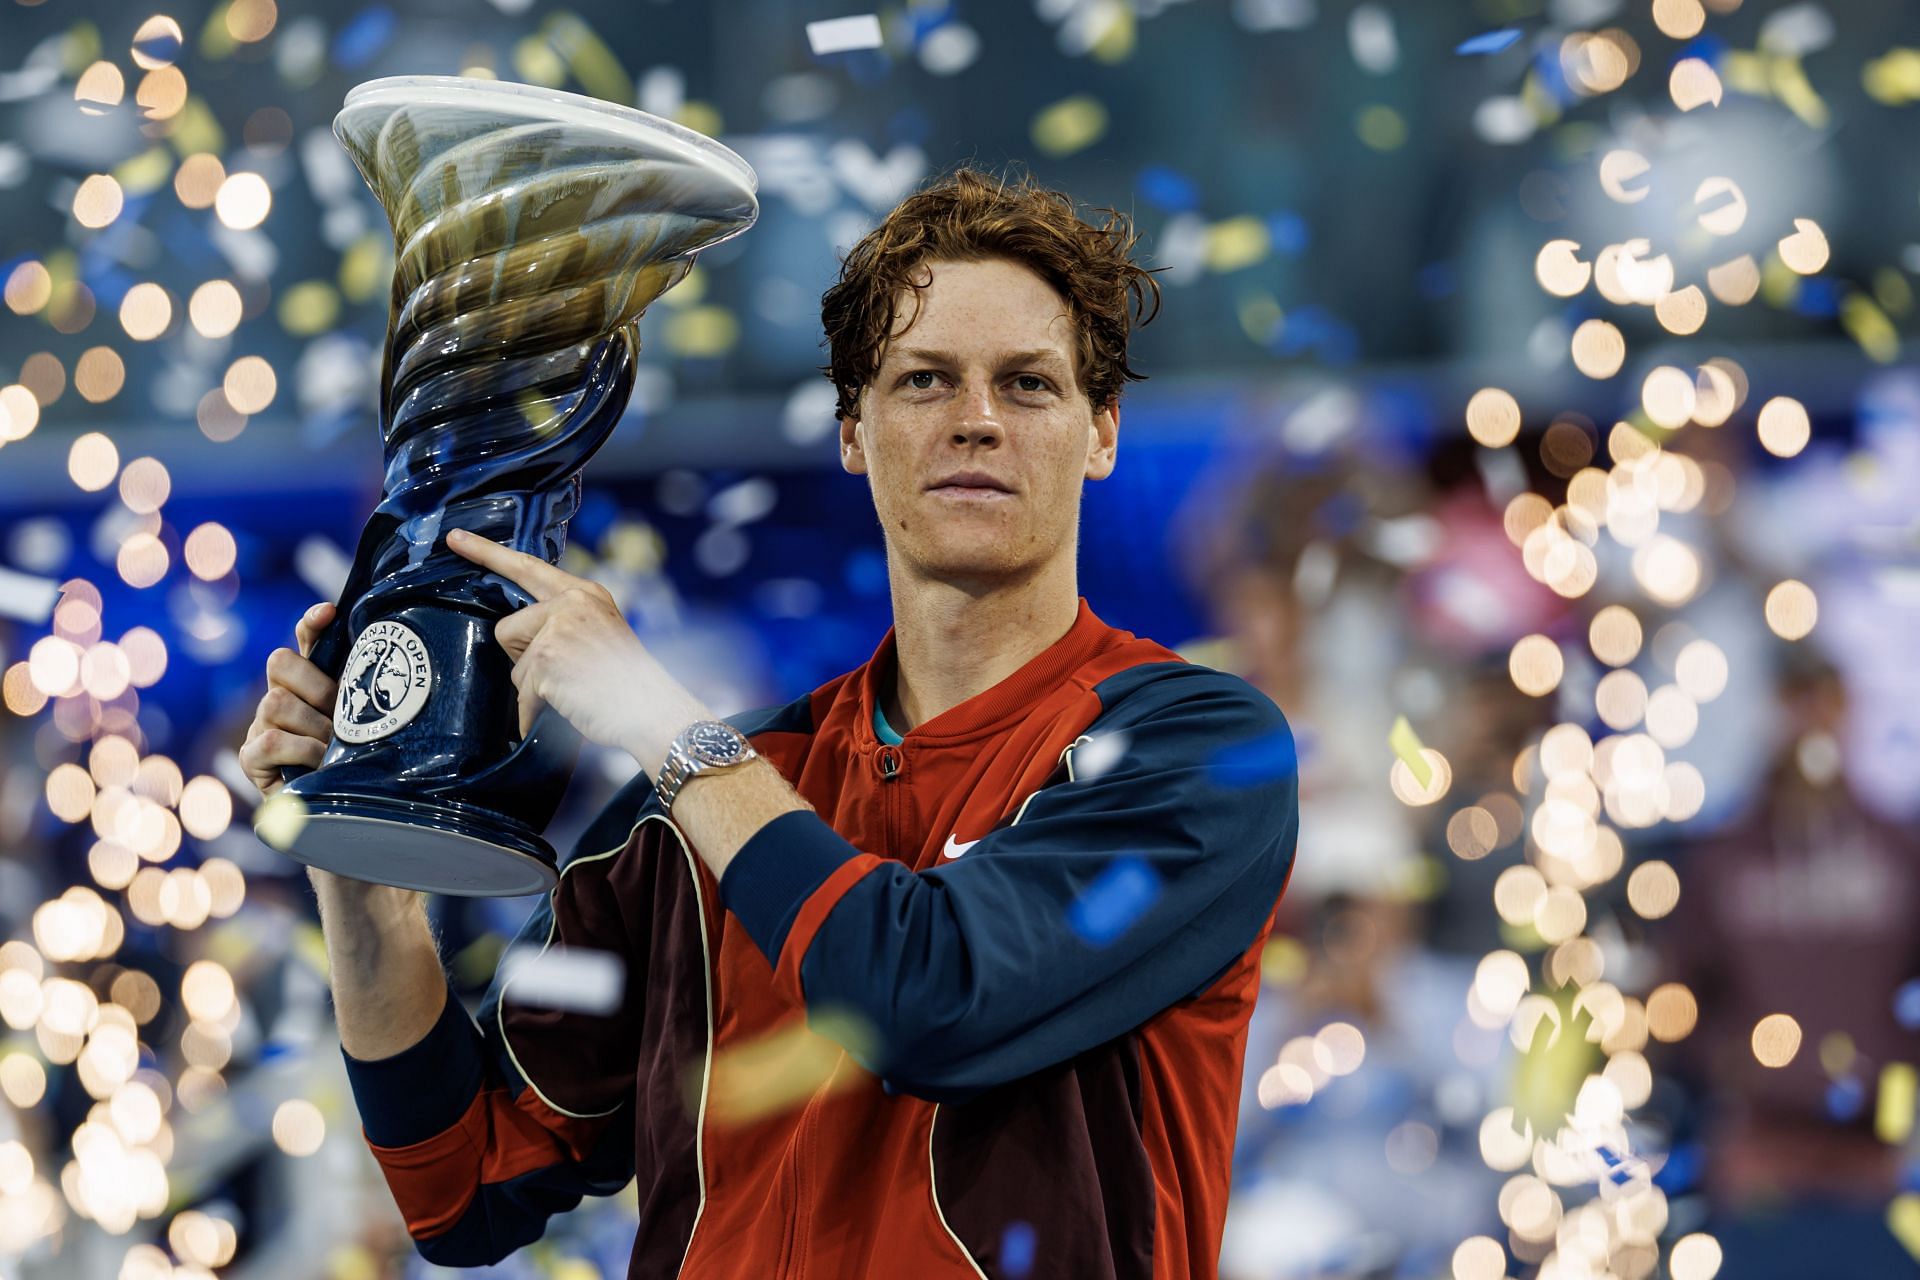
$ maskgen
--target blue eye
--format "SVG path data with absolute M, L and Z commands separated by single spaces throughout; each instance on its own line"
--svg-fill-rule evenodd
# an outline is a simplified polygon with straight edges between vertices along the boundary
M 931 383 L 923 384 L 914 380 L 922 378 L 932 379 L 938 376 L 930 371 L 917 371 L 908 375 L 907 381 L 917 389 L 930 389 Z

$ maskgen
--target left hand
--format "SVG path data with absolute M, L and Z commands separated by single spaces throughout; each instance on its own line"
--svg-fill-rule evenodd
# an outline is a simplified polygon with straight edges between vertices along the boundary
M 711 715 L 657 662 L 628 625 L 609 592 L 599 584 L 577 577 L 539 559 L 459 529 L 448 534 L 447 545 L 456 553 L 522 587 L 536 602 L 499 621 L 494 634 L 515 664 L 512 679 L 519 693 L 519 729 L 524 738 L 543 705 L 550 705 L 592 742 L 630 750 L 652 777 L 664 763 L 667 745 L 684 726 Z

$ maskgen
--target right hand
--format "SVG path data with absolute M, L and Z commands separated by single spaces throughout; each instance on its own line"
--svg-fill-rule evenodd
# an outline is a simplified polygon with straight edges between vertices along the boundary
M 336 681 L 308 659 L 315 641 L 335 616 L 335 605 L 323 602 L 308 609 L 295 627 L 297 649 L 279 648 L 270 654 L 266 666 L 269 685 L 238 754 L 243 770 L 264 795 L 271 795 L 282 786 L 281 767 L 290 765 L 314 768 L 320 764 L 332 735 L 332 711 L 337 689 Z

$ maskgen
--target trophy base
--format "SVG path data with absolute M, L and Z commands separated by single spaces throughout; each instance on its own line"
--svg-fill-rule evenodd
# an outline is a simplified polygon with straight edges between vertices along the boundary
M 523 824 L 469 807 L 425 800 L 336 793 L 306 797 L 306 822 L 284 853 L 302 863 L 357 880 L 454 896 L 505 897 L 545 892 L 557 884 L 556 855 L 544 839 Z

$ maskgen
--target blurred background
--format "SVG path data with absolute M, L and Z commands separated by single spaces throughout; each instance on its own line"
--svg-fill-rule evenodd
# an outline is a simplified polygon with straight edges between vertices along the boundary
M 1287 711 L 1300 747 L 1302 838 L 1251 1029 L 1223 1277 L 1892 1278 L 1920 1275 L 1920 1169 L 1912 1136 L 1920 1005 L 1920 378 L 1907 347 L 1920 245 L 1920 11 L 1907 4 L 1686 0 L 975 0 L 855 9 L 775 0 L 413 0 L 409 3 L 3 1 L 0 113 L 0 1277 L 368 1279 L 425 1275 L 359 1136 L 326 997 L 323 951 L 303 871 L 252 835 L 256 794 L 235 760 L 274 649 L 310 602 L 334 598 L 379 485 L 378 380 L 393 245 L 384 218 L 328 129 L 347 89 L 377 75 L 456 74 L 532 82 L 639 106 L 724 140 L 758 170 L 762 215 L 645 315 L 641 374 L 626 421 L 590 466 L 565 565 L 610 587 L 653 652 L 721 714 L 785 701 L 866 660 L 890 623 L 881 542 L 861 480 L 838 471 L 817 306 L 843 251 L 916 184 L 950 165 L 1021 166 L 1086 203 L 1129 212 L 1167 296 L 1161 320 L 1136 336 L 1118 471 L 1085 495 L 1080 589 L 1103 619 L 1250 679 Z M 545 1240 L 486 1274 L 580 1280 L 624 1274 L 635 1208 L 629 1192 L 555 1220 Z M 476 997 L 532 900 L 434 903 L 456 982 Z M 568 841 L 635 766 L 589 754 L 551 836 Z

